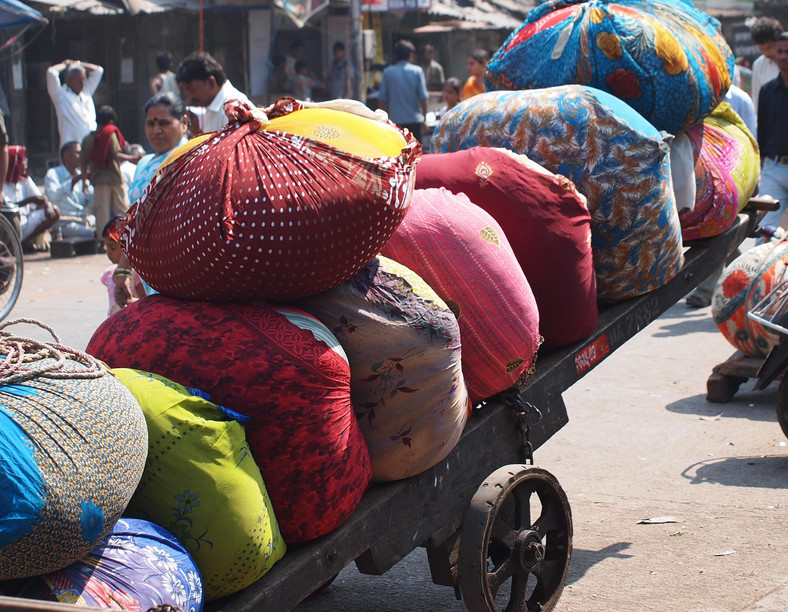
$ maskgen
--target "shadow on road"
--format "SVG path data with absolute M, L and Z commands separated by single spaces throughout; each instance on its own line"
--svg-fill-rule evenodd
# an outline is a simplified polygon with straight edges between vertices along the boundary
M 618 542 L 605 547 L 599 550 L 595 550 L 573 549 L 571 557 L 569 572 L 567 579 L 566 584 L 571 584 L 578 581 L 595 565 L 609 558 L 628 559 L 634 556 L 622 553 L 631 546 L 631 542 Z
M 726 486 L 784 489 L 788 486 L 788 449 L 785 455 L 750 457 L 739 457 L 715 458 L 693 464 L 682 471 L 682 476 L 693 484 L 720 484 Z
M 660 324 L 660 329 L 652 334 L 656 338 L 660 338 L 682 336 L 688 334 L 706 333 L 713 334 L 721 334 L 708 313 L 693 310 L 686 313 L 688 315 L 680 319 L 668 324 Z
M 771 392 L 770 387 L 763 391 L 742 390 L 730 402 L 724 403 L 707 402 L 705 395 L 692 396 L 665 405 L 668 411 L 680 414 L 696 414 L 703 419 L 726 418 L 747 419 L 760 422 L 774 422 L 777 427 L 776 408 L 776 393 Z

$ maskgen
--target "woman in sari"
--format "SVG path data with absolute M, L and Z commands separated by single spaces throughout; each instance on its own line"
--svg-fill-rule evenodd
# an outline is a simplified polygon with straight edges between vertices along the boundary
M 170 92 L 160 92 L 149 99 L 144 107 L 145 117 L 145 133 L 154 153 L 145 156 L 138 163 L 128 191 L 130 201 L 135 202 L 142 196 L 168 154 L 179 146 L 187 142 L 188 116 L 183 102 L 179 96 Z M 117 304 L 122 307 L 128 304 L 132 297 L 130 282 L 132 270 L 127 256 L 123 253 L 113 276 L 115 283 L 115 299 Z M 145 283 L 146 292 L 153 293 L 152 289 Z

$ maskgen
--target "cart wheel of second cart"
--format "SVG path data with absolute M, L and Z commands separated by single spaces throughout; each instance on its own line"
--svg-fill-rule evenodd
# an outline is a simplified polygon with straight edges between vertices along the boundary
M 777 398 L 777 420 L 785 436 L 788 437 L 788 377 L 783 377 L 779 384 Z
M 572 523 L 570 507 L 565 493 L 553 475 L 541 468 L 523 465 L 509 465 L 500 468 L 488 477 L 475 493 L 464 519 L 459 552 L 459 583 L 466 607 L 471 612 L 494 612 L 547 611 L 553 609 L 561 595 L 568 571 L 572 545 Z

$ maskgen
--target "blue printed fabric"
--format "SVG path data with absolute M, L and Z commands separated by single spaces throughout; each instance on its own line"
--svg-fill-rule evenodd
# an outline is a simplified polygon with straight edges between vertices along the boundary
M 165 605 L 188 612 L 199 612 L 203 609 L 204 597 L 202 578 L 192 557 L 173 535 L 163 528 L 151 522 L 139 519 L 122 518 L 114 526 L 109 534 L 85 557 L 60 570 L 22 582 L 20 595 L 30 598 L 61 602 L 96 608 L 110 608 L 132 610 L 146 610 Z
M 0 580 L 26 577 L 59 569 L 84 556 L 106 535 L 124 511 L 141 478 L 147 453 L 147 430 L 143 414 L 137 402 L 119 381 L 109 374 L 96 378 L 73 378 L 57 379 L 40 376 L 17 384 L 0 386 Z M 84 365 L 69 361 L 76 375 L 84 372 Z M 41 361 L 45 366 L 53 360 Z
M 586 198 L 591 216 L 592 247 L 599 300 L 609 302 L 637 296 L 662 286 L 677 274 L 682 262 L 681 230 L 671 183 L 668 153 L 671 136 L 654 128 L 629 106 L 606 92 L 580 85 L 567 85 L 538 90 L 485 92 L 464 101 L 446 113 L 433 136 L 436 151 L 445 153 L 478 146 L 499 147 L 523 154 L 550 171 L 569 178 Z
M 547 0 L 530 11 L 523 25 L 512 33 L 488 63 L 484 78 L 488 89 L 534 89 L 570 84 L 584 84 L 609 92 L 627 102 L 657 128 L 674 134 L 699 122 L 717 106 L 729 88 L 734 67 L 734 57 L 720 30 L 719 22 L 683 0 L 592 0 L 584 2 L 573 0 Z

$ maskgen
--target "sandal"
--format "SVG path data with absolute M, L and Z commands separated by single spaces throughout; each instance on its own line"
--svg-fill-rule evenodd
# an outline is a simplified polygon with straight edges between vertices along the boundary
M 711 298 L 705 298 L 699 297 L 695 295 L 689 295 L 686 300 L 686 305 L 691 308 L 699 308 L 708 307 L 711 303 Z

